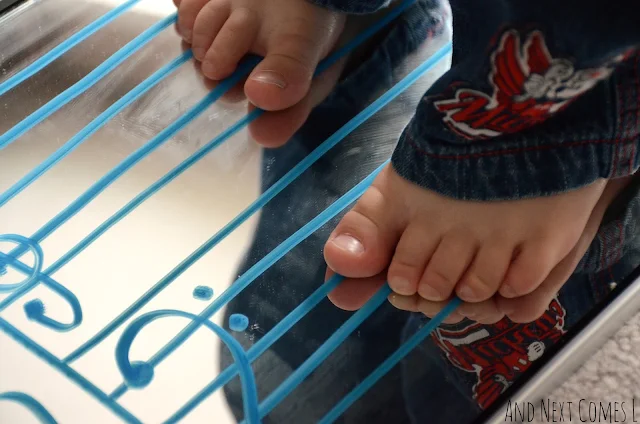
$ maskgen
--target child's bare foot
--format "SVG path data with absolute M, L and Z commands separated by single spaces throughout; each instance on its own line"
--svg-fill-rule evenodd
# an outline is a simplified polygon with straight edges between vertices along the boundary
M 229 76 L 243 57 L 250 53 L 263 56 L 263 60 L 250 75 L 245 85 L 245 92 L 252 104 L 267 111 L 282 110 L 297 104 L 307 95 L 316 66 L 335 44 L 344 26 L 344 16 L 316 6 L 304 0 L 174 0 L 178 10 L 178 29 L 184 40 L 191 44 L 195 58 L 202 62 L 202 73 L 211 80 L 220 80 Z
M 497 293 L 506 298 L 522 296 L 534 291 L 575 246 L 606 184 L 604 179 L 583 188 L 554 196 L 513 201 L 491 202 L 468 202 L 448 198 L 405 181 L 389 165 L 349 213 L 341 221 L 325 246 L 325 257 L 330 269 L 345 276 L 355 278 L 371 277 L 383 273 L 388 267 L 387 278 L 392 289 L 398 294 L 408 296 L 419 294 L 422 298 L 435 302 L 445 301 L 455 293 L 464 301 L 475 303 L 485 301 Z M 338 288 L 331 297 L 336 305 L 351 308 L 367 298 L 354 300 L 352 285 L 344 288 L 350 293 L 341 293 Z
M 546 311 L 554 298 L 574 272 L 577 266 L 590 246 L 598 231 L 606 211 L 614 200 L 629 184 L 634 177 L 625 177 L 609 181 L 589 218 L 584 230 L 577 243 L 571 251 L 549 274 L 536 290 L 524 296 L 508 299 L 498 295 L 483 302 L 475 303 L 463 303 L 448 320 L 449 323 L 457 322 L 466 317 L 483 324 L 492 324 L 500 320 L 506 315 L 511 321 L 519 323 L 528 323 L 536 320 Z M 413 312 L 420 312 L 430 317 L 438 313 L 447 302 L 432 302 L 424 299 L 417 295 L 411 296 L 403 296 L 394 294 L 390 296 L 391 303 L 397 308 Z M 352 280 L 351 284 L 358 283 L 358 280 Z

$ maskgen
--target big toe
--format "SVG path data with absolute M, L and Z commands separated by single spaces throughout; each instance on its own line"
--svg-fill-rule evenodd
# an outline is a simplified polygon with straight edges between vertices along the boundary
M 353 209 L 349 211 L 335 229 L 325 246 L 324 254 L 326 262 L 330 269 L 346 277 L 359 278 L 369 277 L 379 274 L 388 266 L 401 233 L 400 221 L 394 212 L 395 208 L 385 186 L 385 172 L 390 168 L 386 168 L 356 204 Z
M 320 38 L 308 33 L 300 24 L 295 22 L 288 25 L 284 25 L 270 37 L 265 58 L 254 70 L 245 84 L 245 92 L 251 103 L 260 108 L 269 111 L 274 111 L 286 109 L 301 101 L 308 93 L 316 67 L 323 56 L 327 51 L 327 40 L 319 42 Z

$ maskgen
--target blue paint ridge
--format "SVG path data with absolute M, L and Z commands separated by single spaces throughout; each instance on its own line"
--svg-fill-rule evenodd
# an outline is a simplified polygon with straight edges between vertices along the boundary
M 176 15 L 174 14 L 155 24 L 122 48 L 100 65 L 75 84 L 60 94 L 16 125 L 0 136 L 0 151 L 12 143 L 19 137 L 25 133 L 69 102 L 97 83 L 102 78 L 112 71 L 127 59 L 134 53 L 150 41 L 158 34 L 176 21 Z
M 381 378 L 385 375 L 408 354 L 424 340 L 463 302 L 457 297 L 452 300 L 421 329 L 408 340 L 395 352 L 374 370 L 370 375 L 357 386 L 346 396 L 326 415 L 321 420 L 318 424 L 328 424 L 332 423 L 337 419 L 357 400 Z
M 84 142 L 120 112 L 154 87 L 166 77 L 191 58 L 193 53 L 189 50 L 168 64 L 163 67 L 126 94 L 92 121 L 60 148 L 39 165 L 0 195 L 0 207 L 7 203 L 55 165 L 76 149 Z
M 276 389 L 261 403 L 259 408 L 260 416 L 264 417 L 298 386 L 307 377 L 360 325 L 375 311 L 386 301 L 391 292 L 389 286 L 385 284 L 363 307 L 356 312 L 335 332 L 299 367 Z
M 103 392 L 92 383 L 72 368 L 65 364 L 52 354 L 18 330 L 5 320 L 0 317 L 0 330 L 4 331 L 7 335 L 23 346 L 58 371 L 64 375 L 84 390 L 93 396 L 98 401 L 108 408 L 127 423 L 138 424 L 142 424 L 142 422 L 120 405 L 112 400 Z
M 258 398 L 255 380 L 249 361 L 241 345 L 226 331 L 210 321 L 194 314 L 176 310 L 158 310 L 140 316 L 127 327 L 118 341 L 115 354 L 118 367 L 128 384 L 133 387 L 144 387 L 150 383 L 154 373 L 153 365 L 145 362 L 129 362 L 129 355 L 134 339 L 145 326 L 158 319 L 168 317 L 180 317 L 187 318 L 213 331 L 229 348 L 236 364 L 240 367 L 240 375 L 243 395 L 244 411 L 250 424 L 260 424 L 260 419 L 258 413 Z
M 29 65 L 5 81 L 0 84 L 0 96 L 1 96 L 40 71 L 64 54 L 111 22 L 141 1 L 139 0 L 129 0 L 121 5 L 116 7 L 82 29 Z
M 43 424 L 58 424 L 54 418 L 46 409 L 43 405 L 30 396 L 19 392 L 6 392 L 4 393 L 0 393 L 0 400 L 5 400 L 14 402 L 20 404 L 26 408 Z
M 334 289 L 344 280 L 343 276 L 336 274 L 317 289 L 290 313 L 285 317 L 271 330 L 267 333 L 246 352 L 250 362 L 254 361 L 277 341 L 296 324 L 310 311 L 314 308 Z M 184 405 L 165 422 L 165 424 L 173 424 L 177 423 L 181 420 L 192 410 L 202 402 L 210 395 L 233 379 L 237 375 L 239 370 L 235 364 L 229 366 L 222 372 L 210 383 Z

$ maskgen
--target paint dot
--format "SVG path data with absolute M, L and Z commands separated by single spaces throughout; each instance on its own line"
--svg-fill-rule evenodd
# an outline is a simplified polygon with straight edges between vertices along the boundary
M 152 380 L 154 376 L 154 371 L 153 367 L 149 364 L 145 362 L 141 361 L 136 361 L 131 364 L 130 372 L 129 370 L 126 374 L 125 377 L 129 386 L 136 388 L 143 388 L 147 386 Z
M 229 327 L 232 331 L 239 332 L 245 331 L 249 324 L 249 320 L 248 317 L 242 314 L 232 314 L 229 319 Z
M 23 308 L 27 317 L 30 319 L 37 317 L 41 317 L 45 312 L 45 306 L 43 302 L 39 299 L 33 299 L 25 304 Z
M 213 296 L 214 292 L 212 288 L 205 286 L 199 286 L 194 289 L 193 293 L 193 297 L 199 300 L 210 300 Z

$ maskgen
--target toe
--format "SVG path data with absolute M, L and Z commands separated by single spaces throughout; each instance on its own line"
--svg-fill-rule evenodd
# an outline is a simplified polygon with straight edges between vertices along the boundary
M 509 267 L 505 278 L 499 290 L 500 295 L 507 298 L 512 298 L 525 295 L 531 293 L 540 285 L 562 258 L 558 256 L 553 248 L 553 243 L 547 242 L 539 242 L 535 241 L 526 244 L 520 248 L 515 258 Z
M 430 260 L 419 284 L 418 292 L 423 298 L 433 301 L 442 301 L 450 297 L 454 288 L 475 256 L 477 249 L 477 244 L 468 232 L 461 231 L 447 233 L 443 238 Z
M 314 37 L 313 34 L 309 34 L 304 21 L 287 23 L 270 36 L 265 57 L 252 73 L 245 86 L 245 91 L 249 100 L 258 107 L 270 111 L 281 110 L 292 106 L 304 98 L 308 92 L 315 69 L 326 49 L 324 45 L 318 41 L 327 37 Z
M 216 80 L 221 80 L 231 75 L 236 68 L 238 63 L 249 51 L 256 37 L 259 27 L 259 20 L 257 14 L 248 8 L 240 8 L 233 11 L 215 38 L 204 58 L 202 68 L 203 74 L 209 78 Z
M 178 7 L 178 13 L 177 26 L 180 34 L 186 42 L 191 42 L 195 22 L 198 15 L 209 0 L 181 0 Z
M 328 294 L 328 299 L 338 308 L 348 311 L 354 311 L 360 309 L 385 283 L 385 276 L 381 274 L 373 277 L 358 279 L 346 279 Z M 333 275 L 333 271 L 328 270 L 326 274 L 326 281 Z
M 497 239 L 489 241 L 481 247 L 472 264 L 460 283 L 456 288 L 457 295 L 465 302 L 480 302 L 488 299 L 493 296 L 500 287 L 512 258 L 513 248 L 512 244 L 502 240 Z
M 464 303 L 458 308 L 458 312 L 462 315 L 476 322 L 483 324 L 494 324 L 501 320 L 505 315 L 499 308 L 494 298 L 492 298 L 481 302 L 473 303 Z
M 328 266 L 336 272 L 347 277 L 360 278 L 377 275 L 387 268 L 396 244 L 400 235 L 399 223 L 392 211 L 397 210 L 388 197 L 386 189 L 381 184 L 384 175 L 380 175 L 376 181 L 364 194 L 351 211 L 346 214 L 334 231 L 325 246 L 324 255 Z
M 411 312 L 419 312 L 430 318 L 432 318 L 438 314 L 448 303 L 448 301 L 433 302 L 416 295 L 412 296 L 404 296 L 396 294 L 389 295 L 389 301 L 395 308 Z M 454 324 L 463 320 L 464 316 L 456 309 L 447 316 L 442 322 L 446 324 Z
M 194 56 L 198 61 L 203 61 L 207 52 L 210 48 L 214 40 L 229 17 L 230 10 L 227 3 L 212 1 L 205 5 L 197 16 L 193 27 L 192 38 L 192 48 Z
M 431 232 L 426 228 L 418 224 L 414 225 L 410 224 L 401 237 L 394 254 L 388 272 L 388 282 L 393 291 L 401 295 L 409 296 L 416 294 L 419 281 L 424 272 L 427 263 L 439 243 L 439 239 L 431 236 Z

